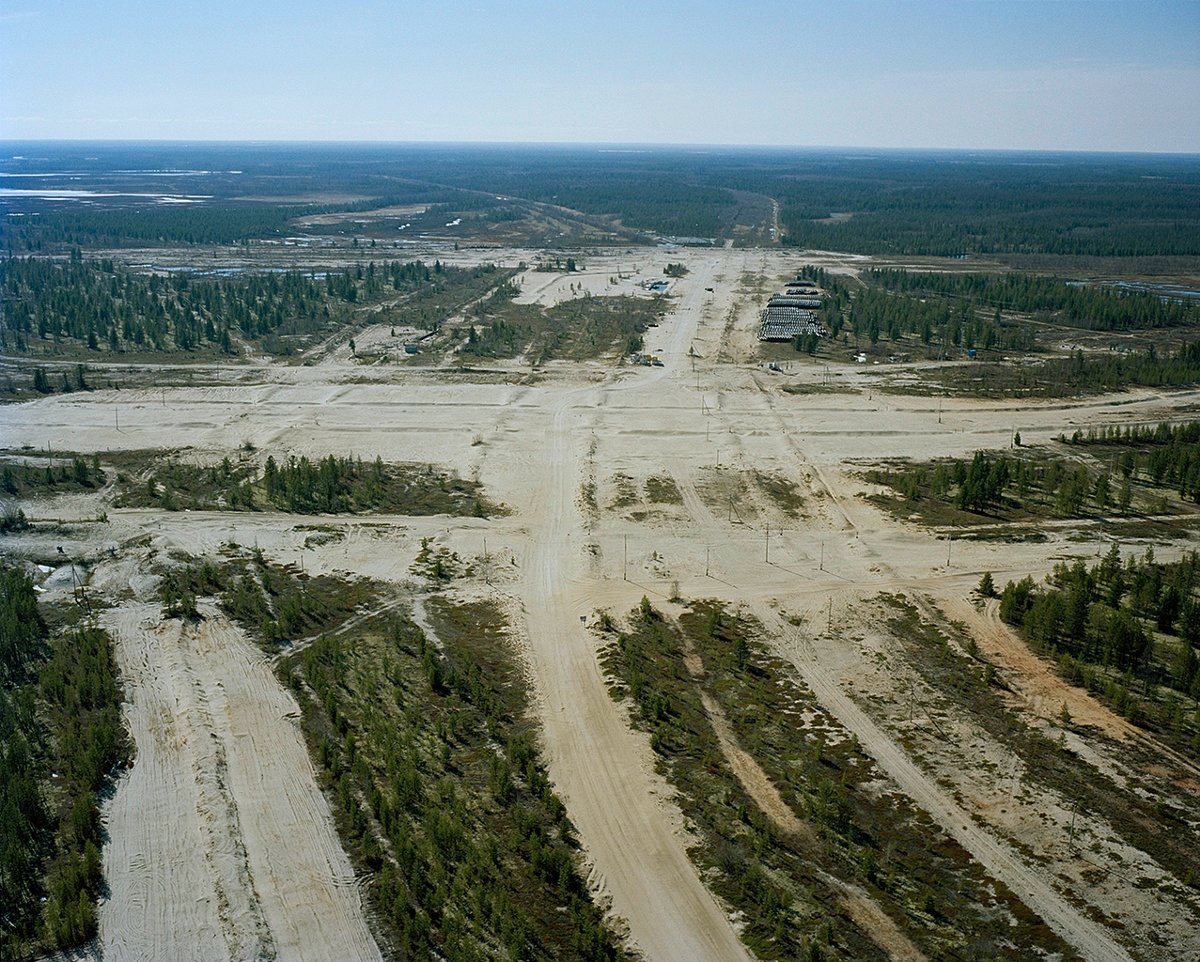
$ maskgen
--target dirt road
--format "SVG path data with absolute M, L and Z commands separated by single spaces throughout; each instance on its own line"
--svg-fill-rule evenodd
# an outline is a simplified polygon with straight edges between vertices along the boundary
M 525 565 L 524 598 L 530 661 L 536 678 L 549 770 L 585 845 L 602 889 L 611 896 L 613 911 L 628 922 L 632 942 L 651 959 L 684 962 L 750 959 L 727 918 L 701 882 L 686 854 L 680 814 L 668 800 L 669 786 L 655 773 L 652 753 L 644 737 L 630 729 L 622 709 L 609 696 L 597 662 L 595 637 L 580 622 L 593 608 L 580 566 L 584 527 L 575 507 L 585 438 L 579 428 L 582 411 L 591 409 L 600 396 L 591 390 L 561 394 L 554 402 L 529 503 L 533 536 Z M 680 324 L 671 341 L 673 351 L 687 338 L 688 329 Z
M 124 711 L 136 745 L 137 761 L 119 785 L 105 816 L 110 842 L 103 855 L 109 894 L 99 908 L 101 943 L 105 960 L 206 960 L 278 959 L 368 962 L 382 958 L 365 923 L 355 876 L 341 846 L 297 728 L 298 707 L 277 683 L 265 658 L 214 608 L 206 607 L 199 623 L 161 622 L 157 606 L 132 603 L 104 614 L 131 699 Z

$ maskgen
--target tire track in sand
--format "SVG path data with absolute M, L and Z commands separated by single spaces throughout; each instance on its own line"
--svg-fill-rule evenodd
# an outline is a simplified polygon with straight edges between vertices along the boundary
M 1011 847 L 985 830 L 906 755 L 902 748 L 871 720 L 821 667 L 814 646 L 765 606 L 757 605 L 754 613 L 780 641 L 779 652 L 786 656 L 825 709 L 831 712 L 846 729 L 856 735 L 863 747 L 890 778 L 994 877 L 1001 881 L 1060 936 L 1090 962 L 1131 962 L 1131 958 L 1103 927 L 1068 902 L 1037 869 L 1026 864 Z
M 580 624 L 578 615 L 590 611 L 586 594 L 576 591 L 566 572 L 576 566 L 585 535 L 574 510 L 575 486 L 570 394 L 554 408 L 539 483 L 531 503 L 540 515 L 526 573 L 525 600 L 530 660 L 541 704 L 542 732 L 550 774 L 578 830 L 594 869 L 594 879 L 612 899 L 612 911 L 628 923 L 631 942 L 655 962 L 748 962 L 749 956 L 726 916 L 702 883 L 686 853 L 680 814 L 666 801 L 671 789 L 655 772 L 647 740 L 631 730 L 607 691 L 596 658 L 594 640 Z
M 296 725 L 298 706 L 276 681 L 266 658 L 214 606 L 204 604 L 200 623 L 163 622 L 155 605 L 132 605 L 105 613 L 129 698 L 124 711 L 138 749 L 135 764 L 119 785 L 105 816 L 110 839 L 103 856 L 110 894 L 99 910 L 101 947 L 106 961 L 184 959 L 206 962 L 259 959 L 375 962 L 381 956 L 366 926 L 354 874 L 337 836 Z

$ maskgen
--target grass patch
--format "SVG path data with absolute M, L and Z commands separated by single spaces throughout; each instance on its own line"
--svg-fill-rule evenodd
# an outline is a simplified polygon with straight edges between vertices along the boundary
M 632 478 L 625 474 L 619 472 L 613 476 L 613 483 L 616 489 L 615 496 L 610 505 L 611 509 L 618 510 L 633 506 L 640 503 L 640 497 Z
M 696 492 L 717 517 L 724 515 L 731 521 L 750 523 L 757 519 L 757 511 L 751 499 L 750 482 L 745 473 L 725 466 L 710 466 L 702 469 L 702 476 L 696 484 Z
M 623 354 L 641 350 L 644 331 L 657 322 L 662 310 L 658 301 L 625 296 L 595 296 L 585 293 L 549 307 L 531 304 L 516 304 L 510 299 L 520 292 L 510 285 L 475 306 L 476 319 L 466 329 L 466 342 L 459 349 L 464 356 L 501 358 L 526 354 L 535 364 L 554 359 L 584 360 L 615 352 Z
M 647 499 L 653 503 L 678 505 L 683 503 L 683 497 L 674 479 L 669 476 L 651 476 L 646 479 L 645 484 Z
M 791 480 L 781 475 L 754 470 L 753 475 L 754 483 L 761 493 L 772 502 L 788 517 L 794 519 L 801 517 L 803 512 L 804 499 L 798 486 Z

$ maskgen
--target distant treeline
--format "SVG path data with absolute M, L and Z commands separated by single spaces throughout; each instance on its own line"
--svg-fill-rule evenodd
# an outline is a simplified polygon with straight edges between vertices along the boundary
M 762 190 L 780 199 L 785 244 L 801 247 L 864 253 L 951 256 L 1016 253 L 1105 256 L 1200 255 L 1200 210 L 1195 202 L 1200 181 L 1194 166 L 1164 158 L 1087 158 L 1055 157 L 1035 167 L 1026 158 L 1000 154 L 963 163 L 950 156 L 878 156 L 863 159 L 831 158 L 828 164 L 799 165 L 788 183 L 766 174 Z M 831 219 L 833 213 L 846 213 L 848 218 Z
M 979 306 L 1000 310 L 1052 315 L 1051 319 L 1058 323 L 1080 328 L 1109 331 L 1195 325 L 1200 321 L 1200 307 L 1194 304 L 1167 299 L 1155 293 L 1088 286 L 1052 278 L 1020 273 L 993 274 L 921 272 L 892 269 L 871 269 L 866 273 L 871 282 L 888 291 L 955 298 Z
M 286 235 L 288 221 L 299 214 L 319 212 L 316 207 L 252 206 L 209 206 L 204 203 L 130 208 L 93 208 L 77 207 L 7 217 L 4 226 L 4 245 L 11 254 L 38 252 L 50 247 L 75 246 L 86 248 L 117 247 L 129 244 L 230 244 L 244 239 Z
M 336 204 L 231 203 L 219 200 L 186 204 L 101 207 L 81 206 L 11 213 L 0 222 L 1 245 L 11 256 L 74 247 L 89 249 L 147 245 L 227 245 L 249 240 L 285 237 L 298 231 L 290 224 L 294 219 L 328 213 L 362 211 L 386 206 L 455 199 L 469 202 L 469 195 L 423 186 L 413 191 Z M 321 183 L 303 182 L 296 189 L 317 192 L 327 189 Z M 310 233 L 329 233 L 331 228 L 316 228 Z
M 27 958 L 81 945 L 96 934 L 95 903 L 102 889 L 100 796 L 129 751 L 120 716 L 120 695 L 109 634 L 94 625 L 72 628 L 51 639 L 40 615 L 31 579 L 18 568 L 0 566 L 0 958 Z
M 478 210 L 486 217 L 509 217 L 514 201 L 531 200 L 614 218 L 627 227 L 669 235 L 709 237 L 735 236 L 735 227 L 763 227 L 761 212 L 778 201 L 784 243 L 798 247 L 866 253 L 953 256 L 1006 253 L 1105 256 L 1200 255 L 1200 177 L 1191 158 L 1161 156 L 871 151 L 659 148 L 599 152 L 593 147 L 318 146 L 257 148 L 218 146 L 113 148 L 89 146 L 89 155 L 67 148 L 49 151 L 60 170 L 86 170 L 90 188 L 155 192 L 163 181 L 135 175 L 137 170 L 203 166 L 210 168 L 187 180 L 189 192 L 212 196 L 198 205 L 52 209 L 30 202 L 3 224 L 8 251 L 19 253 L 52 244 L 94 246 L 141 243 L 228 243 L 251 237 L 277 237 L 295 214 L 399 204 L 446 203 L 459 211 Z M 240 199 L 249 196 L 313 196 L 337 192 L 371 199 L 338 205 L 251 205 Z M 756 195 L 755 224 L 739 218 L 745 198 Z

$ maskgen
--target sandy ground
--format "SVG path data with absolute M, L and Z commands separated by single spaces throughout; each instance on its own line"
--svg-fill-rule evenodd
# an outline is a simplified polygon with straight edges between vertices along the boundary
M 30 554 L 58 545 L 79 556 L 147 534 L 157 547 L 211 552 L 228 540 L 258 545 L 280 561 L 403 582 L 423 536 L 473 559 L 488 553 L 491 587 L 472 583 L 520 614 L 550 773 L 580 833 L 595 883 L 650 960 L 745 958 L 727 909 L 709 894 L 685 853 L 690 840 L 645 741 L 607 696 L 587 622 L 599 608 L 622 615 L 645 595 L 658 604 L 673 592 L 746 606 L 775 629 L 778 649 L 893 780 L 1087 959 L 1193 959 L 1200 911 L 1180 885 L 1139 890 L 1137 873 L 1092 885 L 1063 845 L 1049 845 L 1042 860 L 1026 859 L 1014 843 L 1034 825 L 1033 809 L 1014 806 L 1001 819 L 995 798 L 1012 794 L 1003 746 L 983 745 L 998 763 L 948 781 L 962 758 L 930 751 L 910 758 L 889 715 L 864 709 L 871 686 L 892 697 L 872 667 L 875 652 L 853 618 L 882 590 L 927 596 L 978 632 L 980 644 L 1009 675 L 1017 709 L 1050 720 L 1065 700 L 1082 727 L 1071 734 L 1081 758 L 1107 778 L 1149 777 L 1140 759 L 1160 746 L 1081 692 L 1064 685 L 988 614 L 968 613 L 967 597 L 985 569 L 1001 583 L 1107 547 L 1056 525 L 1042 544 L 944 541 L 931 532 L 898 524 L 862 500 L 857 463 L 885 457 L 963 455 L 982 447 L 1006 447 L 1015 427 L 1027 444 L 1041 444 L 1079 425 L 1151 421 L 1197 404 L 1200 391 L 1167 396 L 1148 391 L 1080 401 L 976 402 L 878 394 L 879 371 L 855 365 L 832 372 L 843 393 L 788 395 L 782 383 L 820 384 L 823 368 L 797 365 L 789 374 L 768 374 L 754 358 L 757 303 L 806 260 L 799 252 L 687 249 L 596 254 L 577 275 L 524 273 L 521 298 L 545 303 L 572 296 L 635 292 L 638 281 L 659 278 L 667 261 L 685 261 L 692 272 L 673 283 L 670 315 L 646 340 L 665 368 L 548 364 L 531 383 L 329 360 L 313 367 L 259 369 L 232 386 L 73 394 L 2 409 L 0 446 L 98 451 L 191 445 L 190 458 L 213 460 L 250 442 L 264 454 L 348 454 L 437 463 L 480 481 L 513 512 L 499 519 L 304 517 L 110 510 L 108 522 L 8 541 Z M 140 756 L 128 784 L 150 763 L 164 771 L 138 808 L 162 792 L 200 792 L 193 769 L 229 765 L 221 803 L 188 801 L 197 824 L 203 803 L 236 843 L 210 864 L 201 827 L 181 817 L 167 829 L 112 816 L 111 872 L 131 845 L 176 854 L 147 865 L 145 885 L 181 913 L 172 931 L 115 883 L 104 931 L 167 941 L 210 928 L 223 896 L 231 906 L 217 943 L 187 942 L 196 958 L 234 957 L 233 946 L 273 945 L 282 956 L 290 936 L 281 905 L 318 899 L 317 888 L 292 896 L 290 878 L 263 863 L 275 814 L 249 819 L 259 763 L 277 741 L 302 754 L 286 700 L 266 673 L 254 695 L 264 708 L 235 727 L 212 707 L 249 663 L 239 636 L 216 621 L 205 659 L 186 653 L 203 639 L 178 639 L 163 649 L 148 609 L 133 607 L 114 614 L 128 666 Z M 155 756 L 146 698 L 194 735 L 210 725 L 219 737 L 199 755 L 194 737 Z M 801 518 L 787 516 L 747 480 L 758 469 L 795 480 L 805 500 Z M 1174 799 L 1200 813 L 1200 781 L 1158 750 Z M 682 503 L 654 506 L 637 493 L 648 476 L 673 478 Z M 443 257 L 533 261 L 533 252 L 463 252 Z M 1069 800 L 1047 799 L 1041 823 L 1059 828 Z M 825 254 L 807 260 L 851 272 L 864 260 Z M 296 857 L 335 865 L 334 851 L 323 842 Z M 265 796 L 277 795 L 289 773 L 267 767 Z M 631 479 L 637 503 L 618 506 L 619 474 Z M 780 610 L 806 615 L 804 635 L 787 631 Z M 313 524 L 331 525 L 340 535 L 319 545 L 310 539 Z M 300 795 L 318 799 L 307 763 L 293 765 L 307 774 Z M 1153 877 L 1157 868 L 1127 846 L 1123 852 Z M 354 901 L 352 887 L 333 882 L 322 888 Z M 95 509 L 84 499 L 70 508 L 82 519 Z M 30 505 L 34 518 L 69 507 Z M 1120 853 L 1123 841 L 1110 831 L 1103 844 Z M 1167 559 L 1187 544 L 1155 547 Z M 371 946 L 339 935 L 333 945 Z M 363 925 L 348 906 L 345 926 Z
M 105 816 L 110 840 L 103 854 L 109 896 L 100 905 L 101 943 L 105 960 L 224 959 L 367 960 L 382 958 L 365 924 L 356 879 L 339 842 L 297 727 L 298 706 L 279 686 L 262 654 L 212 606 L 203 609 L 204 619 L 193 626 L 161 621 L 158 605 L 132 602 L 104 614 L 104 623 L 114 634 L 118 661 L 130 695 L 125 714 L 137 747 L 136 763 L 119 785 Z

